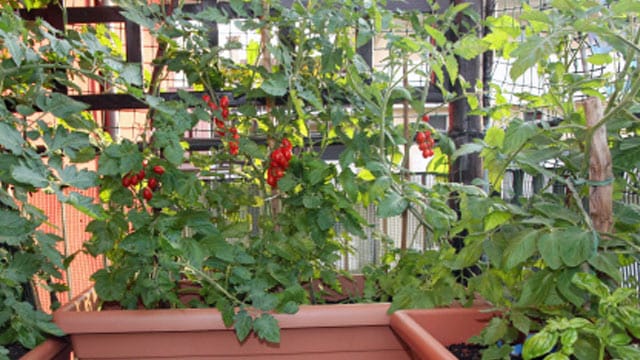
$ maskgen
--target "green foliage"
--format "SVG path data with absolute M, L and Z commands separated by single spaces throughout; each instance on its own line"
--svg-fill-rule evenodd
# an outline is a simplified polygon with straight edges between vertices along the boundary
M 72 77 L 96 77 L 93 66 L 102 67 L 105 75 L 110 74 L 118 63 L 117 59 L 106 65 L 106 58 L 88 50 L 105 49 L 98 41 L 71 31 L 64 36 L 40 20 L 24 21 L 12 10 L 17 4 L 2 7 L 0 14 L 0 43 L 6 45 L 0 59 L 0 85 L 3 96 L 0 106 L 0 217 L 2 232 L 0 242 L 0 346 L 18 343 L 28 348 L 36 346 L 48 336 L 62 336 L 61 332 L 51 321 L 51 316 L 38 309 L 33 293 L 37 285 L 53 295 L 66 287 L 53 283 L 61 281 L 63 271 L 69 259 L 65 259 L 58 249 L 61 238 L 48 230 L 46 214 L 29 203 L 30 194 L 44 192 L 54 194 L 59 202 L 74 205 L 82 211 L 99 216 L 102 209 L 91 200 L 78 193 L 76 189 L 87 189 L 98 185 L 98 175 L 86 169 L 84 163 L 93 160 L 96 154 L 95 133 L 96 125 L 85 111 L 87 106 L 53 90 L 59 85 L 77 87 L 69 83 Z M 39 7 L 49 2 L 43 1 L 25 1 L 27 8 Z M 0 352 L 5 353 L 4 346 Z

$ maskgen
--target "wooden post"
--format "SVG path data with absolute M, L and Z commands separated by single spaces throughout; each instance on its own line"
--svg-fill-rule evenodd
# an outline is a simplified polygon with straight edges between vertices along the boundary
M 482 118 L 478 115 L 470 115 L 470 107 L 466 98 L 462 97 L 467 90 L 462 88 L 461 82 L 457 81 L 453 84 L 453 90 L 459 98 L 450 104 L 449 135 L 457 146 L 472 142 L 476 138 L 482 138 L 484 129 Z M 474 179 L 483 177 L 482 162 L 477 153 L 459 157 L 451 166 L 450 173 L 450 181 L 470 184 Z M 459 70 L 460 76 L 464 78 L 468 84 L 475 86 L 478 81 L 482 80 L 482 56 L 467 60 L 458 56 Z M 460 27 L 459 32 L 481 32 L 477 24 L 471 24 L 471 19 L 460 17 L 456 20 Z M 479 14 L 483 13 L 482 0 L 454 0 L 455 5 L 466 2 L 471 2 L 474 10 Z M 451 40 L 457 40 L 455 36 Z
M 449 104 L 449 136 L 458 147 L 471 142 L 475 139 L 484 137 L 484 128 L 481 116 L 469 114 L 471 110 L 467 98 L 462 96 L 471 89 L 464 89 L 459 80 L 453 84 L 453 91 L 459 98 Z M 465 184 L 471 184 L 474 179 L 483 177 L 482 161 L 478 153 L 463 155 L 450 165 L 449 181 Z M 482 71 L 482 55 L 469 60 L 458 57 L 459 73 L 468 83 L 475 87 L 477 82 L 483 80 Z M 456 20 L 459 27 L 459 33 L 480 32 L 479 25 L 471 23 L 472 19 L 460 15 Z M 471 2 L 474 10 L 479 14 L 483 14 L 483 0 L 451 0 L 456 5 L 466 2 Z M 464 233 L 451 240 L 453 246 L 459 250 L 464 246 Z M 459 211 L 459 204 L 452 200 L 450 205 L 454 210 Z M 456 34 L 449 34 L 449 41 L 457 41 Z
M 593 182 L 602 182 L 609 181 L 613 178 L 611 154 L 608 144 L 607 137 L 606 125 L 604 123 L 594 130 L 590 149 L 589 168 L 589 180 Z M 613 225 L 613 202 L 612 198 L 613 188 L 612 182 L 605 185 L 593 185 L 590 187 L 589 202 L 589 213 L 592 219 L 595 229 L 600 232 L 611 232 Z M 603 106 L 599 98 L 595 97 L 591 97 L 584 101 L 584 106 L 586 117 L 587 127 L 592 128 L 598 124 L 603 116 Z

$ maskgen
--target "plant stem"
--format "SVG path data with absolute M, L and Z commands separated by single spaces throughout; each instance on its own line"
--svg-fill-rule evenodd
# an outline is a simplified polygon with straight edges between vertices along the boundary
M 222 286 L 215 280 L 207 274 L 199 269 L 195 268 L 190 264 L 186 262 L 183 262 L 182 265 L 185 271 L 189 272 L 193 275 L 198 277 L 204 280 L 208 283 L 212 285 L 221 293 L 230 300 L 231 300 L 233 304 L 238 305 L 244 305 L 244 303 L 236 297 L 232 295 L 229 291 Z

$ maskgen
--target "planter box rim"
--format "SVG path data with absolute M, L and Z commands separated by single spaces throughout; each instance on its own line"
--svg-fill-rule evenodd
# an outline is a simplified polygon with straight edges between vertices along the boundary
M 223 325 L 221 313 L 214 308 L 156 309 L 85 311 L 82 310 L 92 310 L 91 299 L 95 300 L 95 293 L 90 289 L 79 296 L 72 302 L 62 307 L 53 314 L 55 323 L 66 333 L 71 334 L 88 332 L 103 333 L 125 332 L 129 333 L 142 332 L 151 329 L 162 332 L 221 330 L 228 329 Z M 353 326 L 377 326 L 389 324 L 390 317 L 387 313 L 390 303 L 358 303 L 356 304 L 339 304 L 301 305 L 297 314 L 273 314 L 282 329 L 309 327 L 310 322 L 315 327 L 342 327 L 347 317 Z

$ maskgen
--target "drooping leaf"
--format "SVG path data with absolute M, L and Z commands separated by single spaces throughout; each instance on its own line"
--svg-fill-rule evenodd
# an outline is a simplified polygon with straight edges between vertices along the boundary
M 253 327 L 259 338 L 267 341 L 273 343 L 280 343 L 280 329 L 277 321 L 272 315 L 267 313 L 264 313 L 259 316 L 261 317 L 256 318 L 254 322 Z
M 394 191 L 388 191 L 385 196 L 380 202 L 378 206 L 377 212 L 378 216 L 383 217 L 383 218 L 396 216 L 402 214 L 406 210 L 410 203 L 401 195 Z
M 236 335 L 239 341 L 244 341 L 250 333 L 253 327 L 253 319 L 246 310 L 242 309 L 235 314 L 234 319 L 234 324 Z

